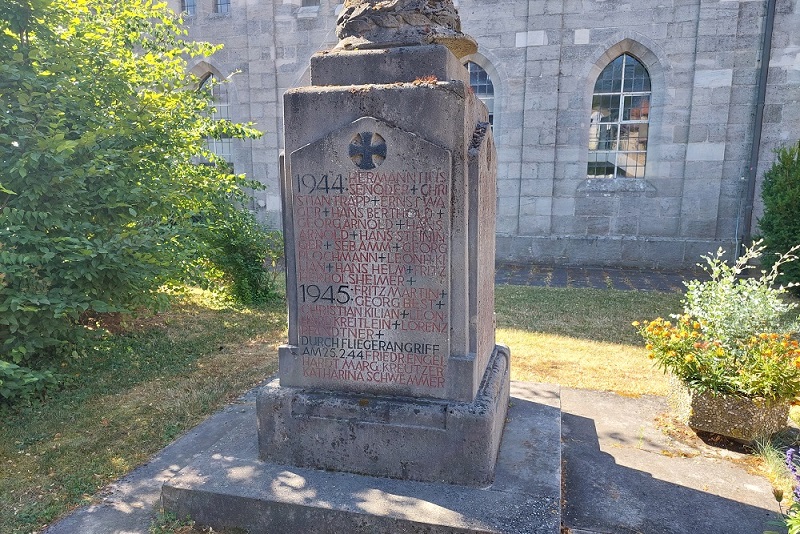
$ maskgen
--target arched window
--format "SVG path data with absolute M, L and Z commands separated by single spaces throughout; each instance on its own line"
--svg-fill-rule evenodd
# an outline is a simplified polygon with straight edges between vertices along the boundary
M 493 84 L 486 71 L 476 63 L 470 61 L 466 64 L 470 77 L 470 85 L 475 95 L 487 106 L 489 114 L 489 122 L 493 125 L 494 109 L 494 89 Z
M 651 89 L 650 77 L 647 70 L 639 60 L 628 54 L 622 54 L 610 63 L 599 75 L 594 88 L 589 130 L 589 148 L 587 172 L 587 178 L 618 178 L 622 177 L 643 178 L 645 173 Z
M 204 76 L 199 89 L 209 91 L 213 99 L 214 107 L 210 117 L 215 120 L 230 120 L 230 106 L 226 83 L 220 83 L 215 77 L 213 73 Z M 232 160 L 232 146 L 230 138 L 225 138 L 217 139 L 208 137 L 206 141 L 210 151 L 229 162 Z

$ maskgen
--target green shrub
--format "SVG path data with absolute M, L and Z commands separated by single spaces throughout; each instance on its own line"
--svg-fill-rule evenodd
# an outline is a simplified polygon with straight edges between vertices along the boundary
M 764 205 L 764 213 L 758 222 L 767 252 L 764 257 L 764 263 L 769 267 L 773 265 L 779 256 L 800 243 L 800 208 L 800 142 L 796 145 L 779 149 L 776 154 L 777 158 L 772 167 L 765 173 L 762 188 L 762 197 Z M 800 282 L 800 264 L 794 263 L 785 266 L 782 270 L 781 282 L 785 283 L 792 282 Z
M 209 57 L 218 47 L 183 40 L 185 31 L 167 4 L 140 0 L 5 0 L 0 3 L 0 211 L 0 356 L 11 365 L 46 368 L 57 358 L 73 355 L 75 343 L 90 332 L 79 325 L 82 317 L 104 313 L 163 308 L 168 302 L 160 288 L 204 275 L 196 269 L 206 247 L 195 223 L 199 213 L 234 213 L 234 205 L 246 203 L 246 189 L 255 186 L 206 149 L 206 137 L 254 138 L 260 134 L 251 127 L 213 119 L 211 93 L 196 90 L 198 80 L 187 73 L 186 57 Z M 37 371 L 13 369 L 16 377 L 27 371 L 34 381 L 15 380 L 15 384 L 45 384 L 48 380 Z
M 44 396 L 47 389 L 56 387 L 58 383 L 57 377 L 50 371 L 35 371 L 4 361 L 0 360 L 0 405 L 29 401 L 34 398 Z
M 222 278 L 229 293 L 234 300 L 242 304 L 264 304 L 276 296 L 276 285 L 277 265 L 283 253 L 283 244 L 281 232 L 270 231 L 260 224 L 251 212 L 242 210 L 232 210 L 225 213 L 219 213 L 214 217 L 206 217 L 199 224 L 203 245 L 202 255 L 222 273 Z
M 724 252 L 720 249 L 714 257 L 705 257 L 708 265 L 703 267 L 711 277 L 706 281 L 693 280 L 686 283 L 683 314 L 673 316 L 673 321 L 658 318 L 645 324 L 634 323 L 658 367 L 673 375 L 693 390 L 774 399 L 791 399 L 800 394 L 800 345 L 794 337 L 798 327 L 798 319 L 794 314 L 797 304 L 786 299 L 787 288 L 775 285 L 780 267 L 795 260 L 795 247 L 776 261 L 770 270 L 762 271 L 760 277 L 745 277 L 745 270 L 754 268 L 749 263 L 760 258 L 765 246 L 757 241 L 731 266 L 723 261 Z
M 685 283 L 687 290 L 683 301 L 685 313 L 701 323 L 703 332 L 727 346 L 746 340 L 754 334 L 766 332 L 792 333 L 797 331 L 798 323 L 792 312 L 798 307 L 797 303 L 787 299 L 787 288 L 778 284 L 780 273 L 788 266 L 793 264 L 797 258 L 794 254 L 798 247 L 790 248 L 773 262 L 770 268 L 761 271 L 760 276 L 750 276 L 748 271 L 757 270 L 753 264 L 762 259 L 767 247 L 758 240 L 730 265 L 723 261 L 724 252 L 720 249 L 713 257 L 704 257 L 708 265 L 702 266 L 711 278 L 707 281 L 693 280 Z

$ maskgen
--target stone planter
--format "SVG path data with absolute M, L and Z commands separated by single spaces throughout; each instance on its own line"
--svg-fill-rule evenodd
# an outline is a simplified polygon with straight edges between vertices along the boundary
M 670 376 L 669 404 L 679 420 L 695 430 L 704 431 L 722 435 L 744 443 L 751 443 L 761 436 L 769 436 L 786 427 L 790 405 L 790 400 L 769 401 L 762 398 L 750 398 L 733 395 L 714 394 L 710 392 L 700 393 L 690 390 L 677 378 Z

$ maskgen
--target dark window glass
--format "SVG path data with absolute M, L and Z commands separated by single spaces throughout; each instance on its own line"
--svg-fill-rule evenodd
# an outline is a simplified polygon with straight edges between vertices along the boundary
M 215 13 L 226 13 L 230 12 L 231 8 L 231 0 L 215 0 Z
M 188 16 L 196 16 L 196 0 L 181 0 L 181 11 Z

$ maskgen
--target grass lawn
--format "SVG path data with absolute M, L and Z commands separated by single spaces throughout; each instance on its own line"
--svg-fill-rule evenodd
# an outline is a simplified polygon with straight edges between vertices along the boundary
M 198 293 L 177 303 L 169 313 L 132 320 L 98 342 L 79 362 L 65 364 L 63 372 L 73 377 L 67 388 L 54 394 L 44 404 L 1 415 L 0 440 L 0 533 L 11 534 L 35 532 L 76 506 L 92 501 L 100 488 L 147 460 L 151 455 L 212 412 L 277 370 L 277 347 L 286 337 L 285 303 L 279 302 L 264 308 L 239 308 L 222 305 Z M 679 310 L 679 295 L 651 292 L 499 286 L 497 290 L 497 340 L 512 347 L 512 379 L 559 383 L 565 386 L 611 390 L 628 395 L 665 392 L 662 373 L 653 369 L 630 322 L 668 314 Z
M 662 372 L 654 368 L 640 338 L 631 324 L 635 320 L 646 320 L 680 311 L 680 294 L 674 293 L 625 291 L 589 289 L 498 286 L 496 291 L 497 341 L 511 347 L 512 380 L 555 383 L 568 387 L 614 391 L 624 395 L 667 394 L 667 381 Z
M 262 309 L 233 308 L 220 305 L 198 294 L 175 305 L 170 312 L 124 324 L 121 333 L 104 338 L 81 360 L 62 369 L 72 377 L 72 383 L 64 390 L 53 395 L 42 405 L 3 415 L 0 436 L 0 534 L 32 533 L 75 506 L 91 502 L 95 493 L 111 481 L 129 472 L 186 430 L 201 422 L 206 416 L 277 370 L 277 346 L 286 337 L 286 315 L 283 301 Z

